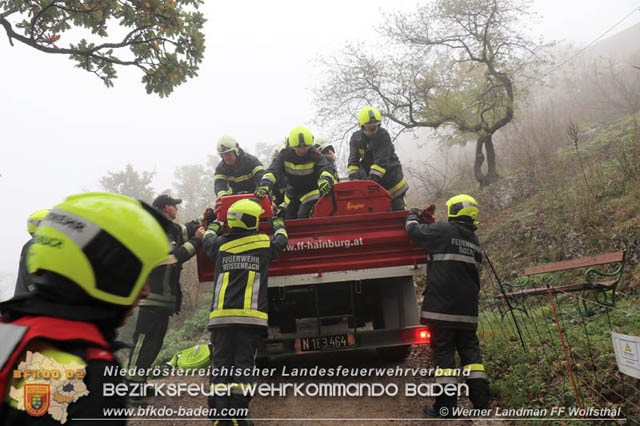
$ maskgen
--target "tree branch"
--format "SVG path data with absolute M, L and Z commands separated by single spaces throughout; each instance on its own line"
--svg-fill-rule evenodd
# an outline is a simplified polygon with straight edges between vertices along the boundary
M 78 55 L 98 59 L 112 64 L 123 65 L 134 65 L 139 67 L 146 71 L 143 67 L 140 66 L 138 61 L 124 61 L 116 58 L 112 58 L 96 54 L 98 50 L 111 46 L 123 47 L 127 44 L 109 44 L 107 43 L 88 50 L 81 50 L 66 48 L 57 48 L 44 46 L 14 31 L 9 22 L 4 19 L 0 19 L 0 24 L 2 24 L 8 36 L 34 48 L 43 52 L 50 53 L 59 54 Z M 139 43 L 148 42 L 146 41 L 140 41 Z M 128 44 L 136 43 L 135 41 Z
M 3 19 L 14 13 L 18 12 L 19 9 L 9 9 L 5 12 L 0 14 L 0 19 Z
M 52 2 L 43 8 L 36 14 L 34 14 L 34 16 L 31 21 L 30 26 L 30 36 L 29 38 L 33 40 L 34 38 L 34 31 L 36 27 L 36 23 L 38 19 L 42 16 L 43 13 L 49 9 L 54 6 L 57 0 L 53 0 Z

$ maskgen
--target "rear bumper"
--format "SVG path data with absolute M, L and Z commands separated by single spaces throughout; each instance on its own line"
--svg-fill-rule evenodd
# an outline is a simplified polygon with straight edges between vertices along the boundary
M 402 346 L 416 344 L 427 344 L 430 340 L 430 333 L 427 327 L 423 325 L 417 325 L 398 329 L 387 329 L 358 331 L 354 334 L 353 329 L 345 330 L 343 334 L 348 334 L 352 336 L 354 343 L 348 347 L 336 348 L 329 348 L 317 350 L 301 351 L 300 348 L 299 339 L 304 338 L 327 337 L 336 335 L 309 336 L 280 339 L 273 338 L 265 340 L 258 353 L 258 357 L 271 357 L 283 355 L 302 354 L 325 352 L 334 352 L 397 346 Z

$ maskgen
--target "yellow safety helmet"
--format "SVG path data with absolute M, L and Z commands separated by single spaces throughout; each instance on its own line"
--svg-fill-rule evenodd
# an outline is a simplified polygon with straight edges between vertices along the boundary
M 236 139 L 231 136 L 225 135 L 220 138 L 216 144 L 216 148 L 219 155 L 221 155 L 224 153 L 232 151 L 237 155 L 239 154 L 239 145 Z
M 248 230 L 256 230 L 258 226 L 259 218 L 263 211 L 259 203 L 255 200 L 247 198 L 237 201 L 230 206 L 227 212 L 227 222 L 230 228 L 240 228 Z
M 169 262 L 170 247 L 165 232 L 156 218 L 158 214 L 153 207 L 122 195 L 103 193 L 84 193 L 70 196 L 54 207 L 37 229 L 27 257 L 27 266 L 29 273 L 52 272 L 61 276 L 82 289 L 92 298 L 114 305 L 127 306 L 133 303 L 152 269 L 162 263 Z
M 382 118 L 380 112 L 375 108 L 371 106 L 366 106 L 360 110 L 358 114 L 358 118 L 360 126 L 364 126 L 365 124 L 374 123 L 380 123 Z
M 304 148 L 313 145 L 313 136 L 310 130 L 303 126 L 298 126 L 291 130 L 289 135 L 288 142 L 289 146 L 293 148 Z
M 447 209 L 447 213 L 449 218 L 453 218 L 463 216 L 471 217 L 470 218 L 475 221 L 478 215 L 478 204 L 476 200 L 472 197 L 468 195 L 464 194 L 460 194 L 453 197 L 449 199 L 446 203 Z
M 27 224 L 27 229 L 29 234 L 33 235 L 41 222 L 49 213 L 51 211 L 48 209 L 42 209 L 34 212 L 28 217 Z

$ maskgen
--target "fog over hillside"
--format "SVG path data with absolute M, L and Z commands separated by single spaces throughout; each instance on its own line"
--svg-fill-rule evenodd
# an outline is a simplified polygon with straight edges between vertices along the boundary
M 13 293 L 20 249 L 29 237 L 26 231 L 26 219 L 31 212 L 60 202 L 67 195 L 86 190 L 101 190 L 98 179 L 111 171 L 120 171 L 130 162 L 137 171 L 157 172 L 151 184 L 156 193 L 173 188 L 175 168 L 184 165 L 205 164 L 216 140 L 225 133 L 235 135 L 243 147 L 252 153 L 258 142 L 277 143 L 295 125 L 312 125 L 314 114 L 311 91 L 321 78 L 313 62 L 317 55 L 331 53 L 348 43 L 376 40 L 383 19 L 393 11 L 411 7 L 412 3 L 377 0 L 343 2 L 332 0 L 320 3 L 286 1 L 276 4 L 255 2 L 249 15 L 243 3 L 204 2 L 203 13 L 207 17 L 205 58 L 198 76 L 164 99 L 145 94 L 139 75 L 129 70 L 119 70 L 115 87 L 107 89 L 94 75 L 72 67 L 73 63 L 63 56 L 41 53 L 19 43 L 12 47 L 0 29 L 0 52 L 4 64 L 0 86 L 0 125 L 4 132 L 0 145 L 0 193 L 11 196 L 12 205 L 0 215 L 6 225 L 0 244 L 0 300 Z M 640 5 L 639 0 L 621 0 L 610 4 L 596 0 L 537 0 L 531 4 L 544 18 L 537 28 L 547 41 L 558 39 L 572 44 L 569 54 L 575 53 Z M 446 155 L 441 148 L 446 136 L 422 129 L 398 136 L 396 148 L 414 190 L 409 195 L 409 203 L 426 202 L 430 196 L 421 185 L 437 188 L 470 170 L 473 159 L 473 142 L 463 149 L 455 148 Z M 640 23 L 640 11 L 636 13 L 582 55 L 586 63 L 593 57 L 607 56 L 639 66 L 632 58 L 640 50 Z M 496 147 L 500 155 L 504 154 L 509 144 Z M 422 182 L 412 175 L 413 168 L 420 171 Z M 339 156 L 346 158 L 348 149 L 343 146 Z M 497 157 L 498 166 L 509 157 Z M 560 98 L 560 92 L 547 92 Z M 312 129 L 320 134 L 327 129 Z

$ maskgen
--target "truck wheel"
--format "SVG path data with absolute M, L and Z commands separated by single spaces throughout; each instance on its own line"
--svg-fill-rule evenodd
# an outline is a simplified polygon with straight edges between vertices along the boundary
M 411 353 L 412 345 L 405 345 L 401 346 L 397 346 L 377 348 L 376 350 L 379 356 L 384 359 L 390 361 L 402 361 L 406 359 L 409 355 Z

